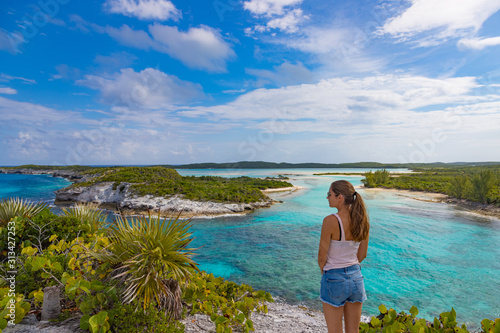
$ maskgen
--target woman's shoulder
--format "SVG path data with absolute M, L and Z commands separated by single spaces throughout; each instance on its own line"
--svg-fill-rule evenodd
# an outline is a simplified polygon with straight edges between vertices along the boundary
M 338 215 L 334 213 L 334 214 L 327 215 L 323 220 L 325 221 L 328 220 L 337 221 L 338 219 Z

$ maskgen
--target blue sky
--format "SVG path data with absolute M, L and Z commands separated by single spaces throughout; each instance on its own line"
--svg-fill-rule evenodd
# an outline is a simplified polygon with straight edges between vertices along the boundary
M 92 0 L 86 1 L 64 0 L 17 1 L 7 0 L 0 4 L 0 165 L 39 164 L 172 164 L 261 160 L 277 162 L 315 162 L 334 163 L 364 161 L 407 162 L 500 161 L 500 2 L 496 0 L 325 1 L 287 0 Z

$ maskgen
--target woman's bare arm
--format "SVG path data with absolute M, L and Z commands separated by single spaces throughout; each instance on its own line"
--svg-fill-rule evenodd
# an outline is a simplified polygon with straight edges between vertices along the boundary
M 359 263 L 360 263 L 366 258 L 367 254 L 368 245 L 369 241 L 369 234 L 368 236 L 365 240 L 361 241 L 361 242 L 358 249 L 357 256 Z
M 336 232 L 333 227 L 337 221 L 336 216 L 331 215 L 324 218 L 322 226 L 320 241 L 318 253 L 318 264 L 322 273 L 324 267 L 326 263 L 328 252 L 330 245 L 330 241 L 332 238 L 332 233 Z

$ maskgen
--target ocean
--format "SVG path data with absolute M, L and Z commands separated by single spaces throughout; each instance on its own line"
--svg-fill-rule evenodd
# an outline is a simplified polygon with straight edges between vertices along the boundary
M 359 190 L 367 204 L 371 223 L 370 240 L 367 257 L 361 264 L 368 298 L 363 307 L 363 315 L 377 315 L 380 303 L 406 313 L 414 304 L 419 310 L 419 317 L 429 320 L 454 307 L 459 324 L 466 323 L 470 329 L 478 328 L 482 319 L 500 318 L 500 246 L 500 220 L 470 213 L 452 205 L 422 201 L 390 191 Z M 322 219 L 336 210 L 328 207 L 326 193 L 331 182 L 340 179 L 347 179 L 357 186 L 361 185 L 362 176 L 314 176 L 320 172 L 361 172 L 365 170 L 350 169 L 280 169 L 214 170 L 178 170 L 181 175 L 215 175 L 233 177 L 242 175 L 254 177 L 287 175 L 292 183 L 304 188 L 291 194 L 275 193 L 272 197 L 283 202 L 246 215 L 193 219 L 192 226 L 195 238 L 192 245 L 200 248 L 195 259 L 202 269 L 236 282 L 249 284 L 256 289 L 263 289 L 292 303 L 320 310 L 319 285 L 321 274 L 317 264 L 317 255 Z M 54 190 L 67 186 L 69 182 L 63 179 L 40 175 L 0 175 L 0 197 L 18 196 L 53 203 Z

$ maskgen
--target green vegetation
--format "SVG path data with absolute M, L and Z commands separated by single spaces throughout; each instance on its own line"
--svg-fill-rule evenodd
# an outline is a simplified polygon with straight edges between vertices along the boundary
M 444 312 L 440 314 L 439 318 L 434 318 L 433 322 L 428 322 L 424 319 L 417 318 L 418 310 L 414 305 L 410 310 L 408 315 L 403 311 L 398 313 L 392 308 L 388 310 L 385 305 L 379 306 L 380 315 L 376 317 L 372 317 L 370 323 L 360 323 L 360 333 L 376 333 L 380 332 L 387 333 L 398 332 L 421 333 L 468 333 L 466 325 L 457 326 L 456 317 L 456 313 L 454 309 L 449 312 Z M 500 333 L 500 318 L 493 321 L 485 318 L 481 323 L 482 332 L 487 333 Z
M 487 166 L 472 166 L 448 168 L 415 168 L 416 173 L 407 174 L 391 174 L 386 169 L 365 173 L 365 177 L 362 181 L 366 187 L 380 187 L 413 190 L 433 192 L 446 194 L 454 198 L 465 199 L 476 202 L 491 204 L 500 205 L 500 165 L 491 165 Z
M 197 269 L 196 263 L 190 258 L 194 255 L 194 249 L 188 247 L 192 240 L 189 230 L 189 220 L 181 221 L 177 218 L 169 220 L 149 216 L 148 218 L 144 217 L 125 219 L 120 216 L 108 230 L 108 239 L 112 245 L 99 251 L 90 251 L 93 257 L 114 268 L 110 275 L 124 285 L 122 298 L 126 304 L 136 300 L 143 302 L 144 310 L 153 300 L 161 308 L 172 314 L 176 320 L 181 317 L 181 307 L 180 288 L 178 281 L 185 281 L 190 274 L 189 268 Z
M 234 328 L 244 332 L 254 331 L 250 315 L 255 311 L 268 311 L 263 301 L 273 301 L 270 294 L 262 291 L 254 291 L 250 286 L 237 284 L 198 271 L 192 257 L 195 251 L 188 246 L 192 240 L 189 221 L 174 219 L 168 221 L 153 217 L 132 219 L 118 218 L 111 227 L 103 229 L 105 215 L 95 212 L 96 208 L 87 205 L 78 207 L 73 211 L 66 210 L 60 221 L 68 224 L 56 223 L 56 227 L 52 226 L 55 215 L 46 208 L 31 216 L 22 213 L 27 209 L 20 209 L 0 229 L 0 234 L 7 230 L 22 238 L 14 242 L 2 245 L 0 251 L 9 255 L 0 259 L 0 332 L 11 321 L 10 312 L 14 311 L 16 320 L 11 323 L 19 323 L 30 310 L 40 310 L 44 300 L 44 287 L 57 286 L 62 290 L 63 304 L 61 320 L 77 315 L 81 316 L 80 327 L 88 332 L 161 332 L 176 333 L 184 331 L 184 325 L 177 320 L 189 313 L 203 313 L 209 315 L 217 332 L 232 332 Z M 11 291 L 7 271 L 17 270 L 15 290 Z M 0 209 L 12 204 L 15 199 L 0 202 Z M 75 232 L 83 227 L 87 232 Z
M 102 182 L 113 182 L 115 189 L 123 190 L 126 184 L 132 184 L 130 188 L 132 192 L 141 195 L 168 196 L 179 194 L 190 200 L 207 201 L 248 203 L 262 201 L 266 200 L 266 196 L 259 190 L 271 188 L 289 187 L 294 185 L 284 181 L 280 178 L 272 178 L 262 179 L 246 177 L 226 178 L 211 176 L 204 176 L 200 177 L 188 176 L 184 177 L 178 174 L 175 170 L 157 166 L 155 167 L 133 167 L 99 168 L 92 178 L 88 182 L 74 184 L 73 186 L 90 186 Z M 85 174 L 89 174 L 86 170 Z

